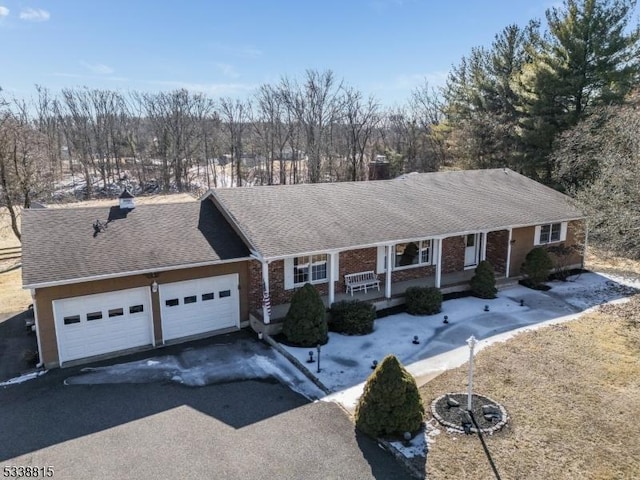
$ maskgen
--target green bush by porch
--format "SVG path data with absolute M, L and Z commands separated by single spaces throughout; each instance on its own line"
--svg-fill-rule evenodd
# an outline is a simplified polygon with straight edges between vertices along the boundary
M 282 332 L 287 339 L 291 344 L 304 347 L 311 347 L 321 344 L 325 344 L 328 340 L 328 330 L 326 316 L 326 309 L 319 293 L 315 287 L 308 283 L 293 294 L 289 309 L 283 323 Z
M 376 308 L 370 303 L 357 300 L 348 301 L 347 300 L 332 303 L 330 312 L 331 318 L 329 325 L 329 329 L 334 332 L 350 335 L 363 335 L 371 333 L 373 330 L 374 321 L 376 317 Z
M 540 247 L 536 247 L 529 252 L 525 257 L 525 261 L 522 266 L 521 271 L 526 277 L 526 281 L 529 286 L 534 288 L 538 287 L 548 279 L 552 268 L 553 268 L 553 262 L 549 254 L 545 248 Z
M 484 260 L 479 263 L 475 271 L 475 275 L 471 279 L 470 284 L 471 290 L 474 296 L 485 299 L 491 299 L 496 298 L 497 291 L 494 271 L 493 267 L 489 261 Z
M 356 427 L 364 433 L 372 437 L 376 437 L 384 435 L 401 435 L 405 432 L 415 433 L 420 428 L 424 415 L 424 407 L 415 380 L 394 355 L 388 355 L 377 367 L 368 379 L 365 385 L 363 394 L 360 398 L 355 413 Z
M 409 287 L 405 292 L 405 297 L 406 309 L 409 314 L 416 315 L 432 315 L 440 312 L 443 298 L 441 291 L 434 287 L 416 287 Z

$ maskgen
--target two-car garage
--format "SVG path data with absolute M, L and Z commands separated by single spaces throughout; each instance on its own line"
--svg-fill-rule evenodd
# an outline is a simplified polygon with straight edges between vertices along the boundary
M 59 361 L 61 365 L 66 362 L 154 344 L 154 330 L 153 295 L 159 296 L 159 318 L 163 342 L 209 333 L 231 327 L 239 327 L 240 321 L 239 283 L 238 273 L 159 284 L 156 292 L 147 286 L 53 300 L 53 306 Z

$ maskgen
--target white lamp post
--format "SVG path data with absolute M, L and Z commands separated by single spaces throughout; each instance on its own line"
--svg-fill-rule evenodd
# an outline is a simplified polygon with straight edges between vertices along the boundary
M 466 341 L 470 349 L 469 363 L 468 384 L 468 395 L 467 410 L 472 411 L 472 401 L 473 379 L 473 362 L 474 348 L 477 343 L 477 339 L 473 335 L 466 340 Z

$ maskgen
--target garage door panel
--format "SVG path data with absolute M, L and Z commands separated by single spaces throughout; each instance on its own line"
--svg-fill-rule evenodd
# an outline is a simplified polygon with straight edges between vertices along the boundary
M 160 298 L 163 338 L 167 340 L 205 333 L 234 326 L 239 326 L 239 307 L 238 278 L 237 274 L 226 275 L 164 284 L 160 285 Z
M 53 302 L 58 341 L 60 362 L 78 359 L 146 345 L 153 343 L 153 332 L 149 292 L 147 287 L 137 288 L 58 300 Z

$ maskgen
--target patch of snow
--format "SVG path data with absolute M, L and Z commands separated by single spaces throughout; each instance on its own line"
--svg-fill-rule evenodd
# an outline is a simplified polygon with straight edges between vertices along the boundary
M 387 354 L 395 354 L 421 385 L 443 371 L 461 366 L 468 361 L 469 351 L 465 340 L 473 335 L 480 340 L 476 347 L 476 353 L 494 343 L 508 340 L 520 332 L 572 320 L 602 303 L 624 301 L 625 296 L 634 293 L 640 284 L 637 280 L 631 283 L 619 277 L 590 273 L 570 277 L 568 282 L 550 282 L 552 289 L 546 292 L 529 289 L 520 285 L 502 289 L 495 300 L 486 300 L 470 297 L 444 301 L 441 314 L 428 316 L 413 316 L 403 313 L 376 320 L 373 333 L 365 336 L 346 336 L 330 332 L 328 344 L 322 347 L 322 370 L 318 375 L 312 367 L 313 374 L 333 393 L 322 399 L 341 403 L 348 411 L 354 411 L 366 380 L 372 371 L 371 367 L 373 360 L 381 361 Z M 304 364 L 308 349 L 282 346 Z M 442 324 L 444 315 L 448 316 L 449 324 Z M 412 344 L 414 335 L 418 336 L 419 344 Z M 489 305 L 490 312 L 484 312 L 484 305 Z M 524 306 L 519 305 L 524 299 Z
M 317 363 L 307 364 L 309 350 L 313 350 L 317 362 L 315 349 L 282 346 L 295 357 L 333 393 L 326 397 L 319 388 L 278 353 L 253 339 L 186 349 L 175 355 L 165 355 L 139 361 L 83 370 L 81 374 L 67 379 L 66 384 L 174 382 L 190 386 L 199 386 L 232 381 L 274 378 L 310 399 L 338 402 L 353 413 L 374 360 L 379 362 L 388 354 L 395 354 L 421 385 L 443 371 L 463 365 L 468 359 L 466 339 L 473 335 L 479 340 L 476 352 L 496 342 L 504 341 L 523 331 L 575 319 L 587 309 L 608 301 L 621 301 L 635 288 L 640 288 L 640 282 L 607 275 L 586 273 L 571 278 L 566 282 L 551 282 L 552 289 L 548 292 L 535 291 L 518 285 L 501 290 L 497 299 L 489 300 L 468 297 L 444 302 L 441 314 L 428 316 L 413 316 L 403 313 L 376 320 L 373 333 L 365 336 L 346 336 L 330 332 L 328 343 L 321 348 L 321 373 L 316 373 Z M 414 336 L 418 336 L 419 344 L 412 343 Z M 443 323 L 444 314 L 448 316 L 448 324 Z M 489 305 L 490 311 L 484 312 L 484 305 Z
M 5 381 L 0 383 L 0 387 L 18 384 L 34 379 L 46 373 L 46 370 L 39 370 L 37 371 L 31 372 Z
M 317 399 L 324 395 L 322 391 L 278 353 L 253 340 L 240 339 L 236 342 L 213 344 L 197 348 L 189 347 L 174 355 L 165 355 L 142 360 L 101 367 L 83 369 L 79 375 L 70 377 L 65 380 L 65 385 L 94 384 L 143 383 L 165 382 L 169 381 L 188 386 L 196 387 L 219 383 L 247 380 L 262 380 L 273 378 L 277 380 L 310 399 Z
M 407 458 L 412 458 L 419 456 L 425 457 L 426 456 L 428 440 L 426 432 L 422 430 L 407 443 L 400 441 L 390 442 L 394 449 L 395 449 Z

